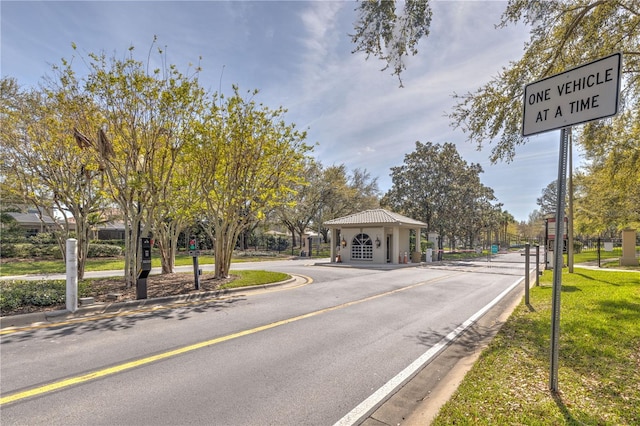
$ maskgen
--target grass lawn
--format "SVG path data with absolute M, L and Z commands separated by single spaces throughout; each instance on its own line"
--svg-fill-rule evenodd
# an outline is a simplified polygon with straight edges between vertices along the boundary
M 65 261 L 61 260 L 42 260 L 24 261 L 4 263 L 0 264 L 0 276 L 13 276 L 31 274 L 55 274 L 59 273 L 64 274 L 66 270 L 66 266 Z M 97 258 L 92 258 L 87 260 L 84 271 L 124 270 L 124 259 L 117 259 L 109 258 L 105 259 Z M 178 254 L 175 260 L 175 266 L 187 266 L 193 264 L 192 257 L 186 254 Z M 256 257 L 242 256 L 244 257 L 231 259 L 233 263 L 237 262 L 260 261 L 279 259 L 277 257 Z M 211 255 L 201 255 L 198 259 L 199 265 L 214 264 L 214 257 Z M 161 267 L 161 262 L 158 256 L 152 257 L 152 267 Z
M 562 279 L 558 383 L 559 393 L 554 395 L 549 389 L 552 271 L 546 271 L 541 278 L 541 286 L 531 288 L 529 307 L 521 303 L 513 314 L 467 375 L 450 401 L 444 405 L 435 421 L 435 425 L 469 424 L 476 425 L 640 425 L 640 273 L 578 269 L 572 275 L 564 270 Z
M 222 285 L 221 288 L 227 289 L 232 288 L 252 286 L 260 285 L 283 281 L 290 277 L 288 274 L 279 272 L 272 272 L 256 270 L 231 270 L 230 274 L 239 276 L 238 278 L 230 283 Z
M 615 268 L 630 269 L 627 267 L 620 267 L 619 260 L 622 256 L 622 247 L 615 247 L 612 251 L 608 252 L 601 248 L 600 253 L 600 257 L 601 261 L 600 266 L 603 268 Z M 597 262 L 598 254 L 596 249 L 583 249 L 581 253 L 574 253 L 574 264 L 589 262 Z M 636 247 L 636 252 L 640 252 L 640 247 Z M 565 263 L 567 258 L 565 253 Z
M 36 280 L 32 281 L 16 280 L 0 280 L 0 315 L 8 315 L 26 309 L 33 311 L 62 304 L 66 302 L 66 280 Z M 290 277 L 287 273 L 256 270 L 230 270 L 231 274 L 238 278 L 219 287 L 223 289 L 254 286 L 284 281 Z M 105 279 L 83 279 L 78 282 L 78 293 L 79 297 L 106 295 L 105 286 L 100 284 Z M 179 290 L 182 286 L 179 279 L 170 278 L 176 282 L 175 289 Z M 173 274 L 191 278 L 192 274 Z

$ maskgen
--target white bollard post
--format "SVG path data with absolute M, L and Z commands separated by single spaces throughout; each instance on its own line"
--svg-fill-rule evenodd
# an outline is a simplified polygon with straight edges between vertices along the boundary
M 78 290 L 78 279 L 77 250 L 77 239 L 67 239 L 66 244 L 66 309 L 71 312 L 75 312 L 77 310 Z

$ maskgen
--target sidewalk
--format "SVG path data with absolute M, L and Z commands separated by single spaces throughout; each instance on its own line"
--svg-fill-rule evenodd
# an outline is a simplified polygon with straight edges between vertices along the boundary
M 19 280 L 66 280 L 66 273 L 55 273 L 53 274 L 31 274 L 15 276 L 4 276 L 0 277 L 0 280 L 10 280 L 14 279 Z M 120 277 L 124 276 L 124 269 L 119 269 L 117 270 L 91 271 L 85 271 L 84 278 L 97 278 Z M 188 265 L 186 266 L 178 266 L 174 267 L 174 272 L 193 272 L 193 265 Z M 215 267 L 214 263 L 210 264 L 199 265 L 199 269 L 209 271 L 213 271 Z M 151 270 L 150 275 L 160 275 L 162 271 L 161 267 L 156 267 Z
M 592 261 L 588 262 L 574 264 L 574 268 L 580 268 L 594 270 L 610 271 L 623 272 L 633 272 L 640 273 L 640 270 L 628 269 L 606 268 L 599 267 L 597 261 Z M 619 258 L 611 258 L 607 259 L 601 259 L 601 264 L 612 261 L 619 260 Z

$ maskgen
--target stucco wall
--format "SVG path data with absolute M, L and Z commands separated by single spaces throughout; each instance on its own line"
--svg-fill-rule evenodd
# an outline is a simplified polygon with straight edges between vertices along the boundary
M 364 227 L 362 228 L 344 228 L 341 230 L 342 236 L 347 243 L 346 247 L 341 247 L 340 252 L 343 262 L 351 262 L 351 250 L 353 238 L 357 235 L 361 233 L 367 234 L 371 239 L 373 243 L 373 259 L 369 260 L 356 259 L 352 261 L 365 264 L 368 263 L 386 263 L 383 230 L 381 227 L 375 228 L 370 228 Z M 377 236 L 381 243 L 379 248 L 377 248 L 375 242 Z
M 346 247 L 340 246 L 340 254 L 343 262 L 347 262 L 367 264 L 383 264 L 387 262 L 387 256 L 386 252 L 387 246 L 387 236 L 389 236 L 391 241 L 390 246 L 391 252 L 389 256 L 391 263 L 398 263 L 398 255 L 393 255 L 394 251 L 399 254 L 403 259 L 406 250 L 409 260 L 411 256 L 409 252 L 410 236 L 410 229 L 398 229 L 398 251 L 394 250 L 393 234 L 394 228 L 390 227 L 385 228 L 381 227 L 364 227 L 362 228 L 341 228 L 342 237 L 347 243 Z M 373 243 L 373 259 L 369 260 L 355 259 L 351 259 L 351 249 L 353 238 L 360 233 L 367 234 L 371 239 Z M 380 242 L 380 247 L 376 247 L 376 237 Z

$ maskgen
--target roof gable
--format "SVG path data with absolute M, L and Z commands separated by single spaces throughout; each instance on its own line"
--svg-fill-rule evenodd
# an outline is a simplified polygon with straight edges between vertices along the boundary
M 326 226 L 365 225 L 386 225 L 409 226 L 427 227 L 426 223 L 383 209 L 371 209 L 324 222 L 325 227 Z

